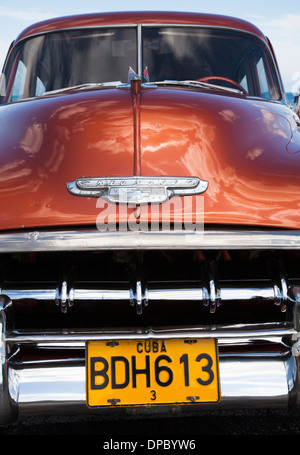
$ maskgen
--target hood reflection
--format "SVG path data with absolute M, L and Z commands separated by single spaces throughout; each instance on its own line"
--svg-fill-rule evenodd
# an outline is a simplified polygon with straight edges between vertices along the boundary
M 18 147 L 30 156 L 36 155 L 40 150 L 43 141 L 44 133 L 44 129 L 42 124 L 35 121 L 37 120 L 33 120 L 33 122 L 27 129 L 23 138 L 19 143 Z
M 292 143 L 292 129 L 289 119 L 277 114 L 278 106 L 272 102 L 269 113 L 264 102 L 253 102 L 226 95 L 218 95 L 192 90 L 170 90 L 162 88 L 154 91 L 143 91 L 141 95 L 140 117 L 141 131 L 141 176 L 193 176 L 209 182 L 208 190 L 200 197 L 204 202 L 205 220 L 209 223 L 250 223 L 278 226 L 285 225 L 294 226 L 298 219 L 299 198 L 298 153 L 287 154 Z M 6 141 L 2 149 L 9 151 L 0 158 L 0 191 L 5 209 L 2 213 L 3 227 L 18 227 L 21 219 L 24 226 L 95 223 L 99 212 L 94 198 L 75 197 L 68 193 L 65 183 L 81 177 L 130 176 L 134 171 L 133 114 L 131 94 L 125 90 L 110 89 L 103 91 L 82 92 L 75 95 L 63 95 L 41 99 L 27 103 L 30 113 L 24 118 L 24 103 L 15 104 L 8 110 L 2 107 L 2 123 L 12 132 L 3 136 Z M 183 202 L 192 208 L 189 197 L 185 197 Z
M 262 224 L 294 225 L 298 216 L 294 209 L 299 206 L 299 177 L 296 169 L 298 165 L 295 158 L 294 164 L 287 160 L 287 148 L 291 139 L 291 128 L 288 120 L 275 112 L 278 106 L 274 105 L 273 112 L 268 112 L 263 103 L 249 103 L 242 100 L 210 95 L 199 97 L 199 104 L 189 102 L 187 93 L 187 104 L 178 101 L 184 95 L 178 96 L 175 102 L 169 98 L 163 103 L 166 107 L 160 109 L 155 117 L 155 124 L 149 106 L 144 106 L 142 138 L 143 173 L 147 175 L 156 174 L 188 175 L 195 176 L 209 181 L 209 188 L 204 196 L 205 204 L 205 214 L 207 222 L 246 223 L 252 222 Z

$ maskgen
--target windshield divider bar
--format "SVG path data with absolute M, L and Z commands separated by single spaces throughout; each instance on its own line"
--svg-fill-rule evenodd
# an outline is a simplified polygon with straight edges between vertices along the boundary
M 141 81 L 143 76 L 142 59 L 142 24 L 138 24 L 137 27 L 137 63 L 138 67 L 137 72 L 139 76 L 141 79 Z

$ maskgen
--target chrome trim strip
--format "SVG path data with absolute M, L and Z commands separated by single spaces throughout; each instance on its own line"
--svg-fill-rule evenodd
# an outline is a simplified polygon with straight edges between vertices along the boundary
M 0 234 L 0 253 L 40 251 L 83 251 L 116 249 L 120 250 L 175 249 L 300 249 L 300 230 L 276 231 L 277 230 L 262 231 L 233 230 L 175 231 L 121 231 L 101 232 L 96 229 L 90 230 L 53 230 L 4 233 Z
M 40 346 L 47 345 L 70 345 L 79 344 L 83 347 L 87 341 L 108 340 L 133 340 L 142 339 L 146 340 L 165 339 L 172 339 L 215 338 L 219 340 L 219 344 L 237 343 L 240 340 L 247 341 L 273 339 L 279 343 L 282 337 L 297 336 L 297 330 L 290 326 L 278 323 L 270 324 L 219 326 L 196 327 L 166 328 L 157 329 L 151 328 L 133 330 L 124 328 L 120 329 L 92 330 L 69 329 L 28 332 L 26 330 L 12 331 L 6 334 L 6 344 L 16 344 L 20 346 L 26 344 L 31 344 Z
M 12 354 L 12 351 L 7 342 L 7 332 L 11 327 L 13 323 L 12 310 L 12 302 L 5 297 L 0 297 L 0 424 L 10 423 L 16 419 L 18 414 L 16 403 L 17 395 L 15 390 L 13 377 L 8 366 L 8 361 Z

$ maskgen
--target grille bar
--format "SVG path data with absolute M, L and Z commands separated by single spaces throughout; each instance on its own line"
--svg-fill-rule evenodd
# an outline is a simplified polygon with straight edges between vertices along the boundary
M 288 287 L 285 279 L 281 279 L 281 288 L 277 285 L 261 287 L 256 286 L 252 287 L 217 287 L 214 280 L 210 280 L 209 286 L 197 287 L 190 288 L 184 287 L 157 289 L 152 289 L 144 285 L 141 281 L 137 281 L 134 287 L 127 289 L 90 289 L 69 287 L 66 281 L 62 282 L 61 287 L 45 288 L 9 288 L 1 290 L 1 294 L 9 297 L 12 301 L 29 300 L 52 301 L 61 306 L 62 312 L 66 312 L 68 307 L 72 306 L 77 301 L 129 301 L 132 306 L 135 306 L 138 314 L 143 313 L 143 308 L 153 301 L 189 301 L 198 302 L 209 307 L 211 313 L 215 312 L 217 307 L 225 302 L 232 301 L 256 301 L 260 300 L 269 301 L 281 307 L 282 312 L 286 311 L 286 305 L 289 300 L 294 301 L 292 290 L 294 286 Z
M 84 347 L 87 341 L 141 339 L 145 340 L 162 339 L 180 339 L 209 338 L 217 338 L 222 346 L 231 345 L 239 340 L 240 342 L 260 340 L 270 341 L 281 344 L 282 338 L 292 336 L 296 336 L 298 332 L 290 324 L 282 323 L 268 323 L 264 324 L 247 324 L 214 326 L 214 331 L 210 326 L 205 327 L 199 326 L 192 327 L 170 328 L 161 328 L 157 329 L 151 328 L 139 329 L 138 331 L 131 329 L 113 330 L 115 329 L 103 330 L 85 330 L 73 328 L 69 330 L 65 329 L 27 331 L 26 329 L 17 331 L 11 330 L 6 333 L 6 342 L 9 344 L 16 344 L 20 345 L 31 344 L 39 345 L 41 347 L 45 345 L 52 345 L 58 347 L 61 345 L 78 346 Z

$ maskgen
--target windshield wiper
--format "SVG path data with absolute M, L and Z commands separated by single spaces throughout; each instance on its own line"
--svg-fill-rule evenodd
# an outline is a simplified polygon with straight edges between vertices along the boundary
M 64 92 L 78 90 L 91 89 L 96 88 L 94 89 L 109 87 L 116 87 L 120 85 L 122 81 L 109 81 L 111 82 L 95 83 L 86 83 L 72 86 L 68 87 L 65 87 L 58 89 L 50 91 L 46 91 L 41 94 L 41 96 L 48 95 L 50 95 Z
M 239 94 L 244 94 L 241 90 L 218 85 L 194 80 L 185 80 L 181 81 L 173 80 L 162 80 L 164 81 L 159 81 L 151 82 L 151 84 L 160 85 L 170 85 L 181 86 L 196 87 L 210 89 L 218 90 Z M 147 85 L 147 83 L 144 84 Z
M 185 80 L 181 81 L 175 80 L 162 80 L 164 81 L 147 82 L 143 83 L 143 87 L 153 87 L 163 85 L 168 85 L 194 87 L 224 91 L 237 94 L 244 94 L 241 90 L 204 82 L 193 80 Z M 87 89 L 97 89 L 102 88 L 115 87 L 120 88 L 129 87 L 129 84 L 124 84 L 120 81 L 109 81 L 111 82 L 93 83 L 86 83 L 58 89 L 42 93 L 41 96 L 53 95 L 70 91 L 82 90 Z

